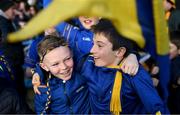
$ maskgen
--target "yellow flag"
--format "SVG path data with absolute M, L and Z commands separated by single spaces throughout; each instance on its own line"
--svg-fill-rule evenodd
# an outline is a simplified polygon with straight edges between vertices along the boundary
M 27 24 L 24 28 L 19 31 L 15 33 L 10 34 L 8 37 L 10 42 L 21 41 L 36 35 L 42 32 L 46 29 L 50 27 L 54 26 L 61 22 L 65 20 L 73 17 L 82 15 L 89 16 L 99 16 L 111 19 L 114 23 L 120 33 L 125 36 L 133 40 L 135 39 L 140 46 L 143 47 L 144 45 L 144 40 L 141 33 L 141 29 L 138 23 L 136 12 L 136 5 L 134 0 L 53 0 L 51 4 L 45 9 L 42 11 L 28 23 Z

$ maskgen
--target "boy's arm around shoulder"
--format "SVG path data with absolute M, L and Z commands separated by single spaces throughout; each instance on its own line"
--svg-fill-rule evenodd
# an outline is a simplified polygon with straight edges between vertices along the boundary
M 137 74 L 133 77 L 131 77 L 131 80 L 132 86 L 134 89 L 136 93 L 139 97 L 141 101 L 145 107 L 148 112 L 148 113 L 152 113 L 154 114 L 160 111 L 160 113 L 166 114 L 169 113 L 169 112 L 166 106 L 161 99 L 156 90 L 154 86 L 153 85 L 150 75 L 146 72 L 142 66 L 140 66 Z

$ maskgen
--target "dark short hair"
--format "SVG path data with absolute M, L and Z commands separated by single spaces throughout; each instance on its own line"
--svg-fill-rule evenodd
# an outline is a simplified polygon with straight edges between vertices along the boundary
M 110 20 L 106 19 L 101 19 L 97 25 L 92 26 L 92 31 L 96 34 L 102 34 L 111 42 L 113 47 L 112 46 L 112 50 L 116 50 L 120 48 L 120 47 L 124 47 L 126 48 L 126 52 L 125 56 L 127 56 L 128 53 L 129 55 L 129 51 L 132 50 L 133 46 L 132 45 L 132 41 L 128 39 L 120 34 L 119 33 L 115 27 Z
M 40 61 L 43 61 L 44 56 L 49 52 L 54 49 L 61 46 L 67 46 L 68 44 L 63 37 L 60 37 L 52 35 L 48 35 L 43 38 L 45 39 L 42 39 L 39 43 L 37 48 L 38 54 L 40 58 Z
M 15 5 L 15 2 L 12 0 L 0 0 L 0 8 L 2 11 L 6 11 L 7 10 L 11 7 Z

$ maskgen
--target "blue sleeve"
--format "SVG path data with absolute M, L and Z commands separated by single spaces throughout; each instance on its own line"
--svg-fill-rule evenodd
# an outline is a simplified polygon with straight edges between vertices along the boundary
M 43 36 L 41 36 L 39 37 L 33 41 L 25 58 L 25 65 L 26 67 L 35 68 L 36 64 L 40 61 L 37 51 L 37 46 L 39 42 L 43 39 Z
M 66 39 L 66 41 L 68 41 L 70 47 L 74 48 L 74 42 L 75 44 L 74 38 L 76 37 L 77 27 L 75 27 L 65 22 L 62 22 L 60 23 L 55 27 L 58 33 Z M 43 0 L 43 7 L 45 8 L 50 4 L 52 0 Z
M 75 59 L 80 58 L 78 57 L 84 54 L 82 53 L 81 52 L 78 47 L 79 44 L 81 44 L 79 41 L 80 37 L 78 35 L 82 34 L 79 32 L 79 28 L 76 27 L 71 25 L 72 24 L 65 23 L 67 22 L 62 22 L 62 23 L 56 26 L 56 30 L 60 33 L 61 37 L 62 35 L 68 43 L 70 48 L 74 55 L 74 59 L 77 60 Z
M 65 22 L 64 22 L 60 23 L 60 24 L 56 26 L 56 30 L 60 33 L 61 37 L 62 35 L 68 43 L 70 47 L 70 48 L 74 49 L 75 48 L 75 44 L 78 38 L 77 39 L 77 34 L 79 29 L 77 27 L 73 26 L 72 25 Z
M 35 111 L 37 114 L 41 114 L 45 108 L 45 105 L 47 100 L 47 96 L 46 91 L 47 93 L 47 88 L 38 88 L 41 93 L 41 95 L 35 94 L 34 101 Z
M 36 74 L 37 72 L 40 78 L 40 82 L 43 86 L 45 83 L 45 78 L 46 72 L 45 74 L 46 71 L 41 68 L 39 64 L 36 64 L 35 70 Z
M 168 110 L 162 101 L 155 88 L 153 85 L 152 81 L 150 77 L 146 71 L 141 67 L 140 67 L 138 72 L 136 76 L 134 77 L 133 78 L 131 82 L 132 82 L 132 85 L 140 99 L 143 104 L 148 112 L 149 113 L 155 113 L 159 111 L 162 113 L 167 113 L 168 111 L 166 110 Z

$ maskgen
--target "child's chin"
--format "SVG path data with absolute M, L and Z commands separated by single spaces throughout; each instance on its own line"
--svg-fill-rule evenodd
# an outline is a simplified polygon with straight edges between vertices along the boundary
M 72 77 L 70 76 L 66 76 L 68 77 L 63 78 L 63 80 L 67 81 L 68 80 Z
M 89 30 L 91 29 L 91 26 L 89 25 L 87 25 L 83 27 L 86 29 Z
M 105 66 L 103 65 L 105 64 L 98 63 L 95 62 L 95 65 L 99 67 Z

